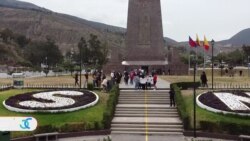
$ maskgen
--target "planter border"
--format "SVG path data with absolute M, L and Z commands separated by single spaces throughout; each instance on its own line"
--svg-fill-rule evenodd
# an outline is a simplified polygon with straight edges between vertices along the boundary
M 208 92 L 203 92 L 205 93 L 200 94 L 196 97 L 196 101 L 197 105 L 203 109 L 216 113 L 229 114 L 243 116 L 250 116 L 250 113 L 244 113 L 230 112 L 222 110 L 220 110 L 210 107 L 206 105 L 201 102 L 200 103 L 199 97 L 204 94 Z
M 67 112 L 71 112 L 76 111 L 78 110 L 87 108 L 93 106 L 97 104 L 99 100 L 99 96 L 94 92 L 92 91 L 88 91 L 90 92 L 96 96 L 96 100 L 88 104 L 82 106 L 71 108 L 56 110 L 34 110 L 24 109 L 13 107 L 8 105 L 7 106 L 5 102 L 6 100 L 3 101 L 3 104 L 5 108 L 11 111 L 22 113 L 52 113 Z

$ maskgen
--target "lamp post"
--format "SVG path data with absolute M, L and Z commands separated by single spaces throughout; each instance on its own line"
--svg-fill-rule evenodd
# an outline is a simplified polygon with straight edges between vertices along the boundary
M 220 73 L 222 78 L 222 71 L 224 66 L 223 65 L 222 54 L 221 53 L 222 51 L 220 49 Z
M 248 65 L 247 63 L 248 71 L 248 77 L 250 77 L 250 70 L 249 72 L 250 68 L 250 56 L 248 56 Z
M 212 47 L 212 59 L 211 57 L 212 61 L 212 89 L 213 91 L 213 87 L 214 75 L 214 56 L 213 55 L 214 51 L 214 47 L 215 41 L 212 39 L 211 43 Z
M 194 65 L 194 69 L 193 73 L 194 71 L 193 76 L 194 80 L 193 85 L 193 109 L 194 107 L 193 114 L 194 118 L 193 122 L 194 128 L 193 130 L 194 134 L 194 138 L 196 138 L 196 73 L 197 61 L 197 57 L 194 57 L 194 61 L 193 59 Z
M 80 47 L 80 86 L 79 86 L 81 90 L 82 75 L 81 76 L 82 68 L 82 47 Z

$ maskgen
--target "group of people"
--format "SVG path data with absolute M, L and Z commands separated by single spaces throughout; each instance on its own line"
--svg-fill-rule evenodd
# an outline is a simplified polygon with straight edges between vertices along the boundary
M 93 79 L 93 86 L 96 87 L 102 87 L 103 89 L 103 91 L 107 92 L 109 88 L 110 87 L 115 84 L 119 84 L 120 83 L 122 78 L 124 76 L 124 81 L 126 85 L 134 85 L 135 89 L 139 90 L 140 89 L 145 90 L 153 88 L 156 89 L 157 78 L 157 74 L 154 72 L 153 71 L 151 75 L 147 75 L 147 74 L 144 70 L 140 69 L 132 70 L 130 72 L 124 71 L 124 72 L 123 76 L 120 72 L 112 71 L 110 75 L 111 79 L 112 80 L 108 80 L 105 74 L 104 74 L 100 71 L 94 71 L 92 75 Z M 175 106 L 175 93 L 173 89 L 171 88 L 169 92 L 170 96 L 170 106 Z M 85 77 L 84 86 L 83 84 L 84 88 L 87 88 L 89 74 L 87 71 L 84 75 Z M 75 81 L 75 86 L 80 86 L 79 81 L 79 74 L 77 73 L 76 72 L 74 77 Z M 205 77 L 204 74 L 200 77 L 205 80 L 206 79 L 206 75 Z
M 140 69 L 136 69 L 134 70 L 129 71 L 131 72 L 124 71 L 124 83 L 127 85 L 134 85 L 135 87 L 135 89 L 141 89 L 145 90 L 150 88 L 153 87 L 154 87 L 154 89 L 158 88 L 156 87 L 157 79 L 157 74 L 153 72 L 152 75 L 147 75 L 147 74 L 144 70 Z
M 75 86 L 80 86 L 79 81 L 79 76 L 77 72 L 76 72 L 74 76 L 75 82 Z M 87 71 L 84 75 L 85 77 L 85 79 L 83 87 L 86 88 L 87 88 L 88 80 L 88 75 L 89 75 Z

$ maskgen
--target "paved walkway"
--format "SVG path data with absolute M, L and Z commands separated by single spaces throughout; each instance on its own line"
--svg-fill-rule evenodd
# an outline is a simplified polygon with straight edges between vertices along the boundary
M 160 135 L 162 136 L 149 136 L 148 141 L 234 141 L 232 140 L 215 139 L 211 138 L 199 138 L 199 137 L 195 139 L 190 137 L 183 137 L 173 136 L 167 135 L 169 136 Z M 113 135 L 110 137 L 112 140 L 113 141 L 146 141 L 145 136 L 137 135 Z M 103 141 L 104 138 L 108 139 L 108 136 L 85 136 L 81 137 L 77 137 L 67 138 L 62 138 L 57 141 Z
M 156 87 L 160 89 L 169 89 L 170 87 L 170 82 L 164 80 L 158 77 L 158 78 L 157 82 Z M 131 85 L 131 84 L 126 85 L 124 82 L 125 81 L 122 81 L 119 86 L 121 88 L 125 88 L 126 89 L 131 88 L 131 89 L 135 88 L 135 84 Z
M 105 137 L 106 140 L 108 138 L 107 134 L 106 136 L 99 135 L 101 136 L 97 135 L 99 136 L 86 136 L 78 137 L 66 138 L 62 138 L 57 141 L 103 141 Z

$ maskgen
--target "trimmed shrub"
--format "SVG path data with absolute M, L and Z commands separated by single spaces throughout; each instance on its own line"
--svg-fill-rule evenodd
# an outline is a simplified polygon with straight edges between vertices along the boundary
M 43 126 L 38 126 L 36 130 L 35 129 L 35 134 L 43 133 L 47 133 L 59 131 L 57 130 L 59 129 L 51 125 L 45 125 Z
M 183 122 L 184 128 L 184 129 L 188 130 L 186 129 L 190 129 L 190 119 L 186 109 L 186 107 L 183 96 L 182 95 L 179 87 L 175 84 L 171 84 L 171 88 L 173 88 L 175 92 L 176 99 L 177 109 L 180 116 Z
M 92 91 L 93 89 L 94 91 L 94 85 L 92 83 L 88 83 L 87 85 L 87 89 Z
M 114 116 L 115 110 L 115 108 L 118 102 L 119 93 L 119 89 L 118 85 L 114 85 L 110 92 L 109 93 L 109 97 L 107 103 L 107 107 L 104 113 L 103 114 L 103 119 L 102 124 L 103 124 L 105 129 L 110 129 L 111 125 L 111 122 Z
M 215 122 L 209 121 L 200 121 L 200 126 L 201 130 L 205 131 L 221 133 L 225 133 L 225 132 L 229 134 L 237 135 L 240 134 L 244 134 L 248 135 L 250 134 L 250 130 L 246 130 L 246 129 L 250 129 L 250 126 L 248 125 L 238 123 L 234 123 L 226 121 Z
M 181 90 L 186 90 L 194 87 L 194 84 L 196 88 L 200 87 L 201 83 L 200 85 L 200 82 L 194 82 L 196 83 L 190 82 L 180 82 L 176 83 L 173 84 L 177 85 Z
M 73 123 L 71 124 L 64 124 L 64 125 L 60 127 L 60 132 L 76 132 L 83 131 L 87 128 L 84 127 L 87 126 L 83 123 Z

